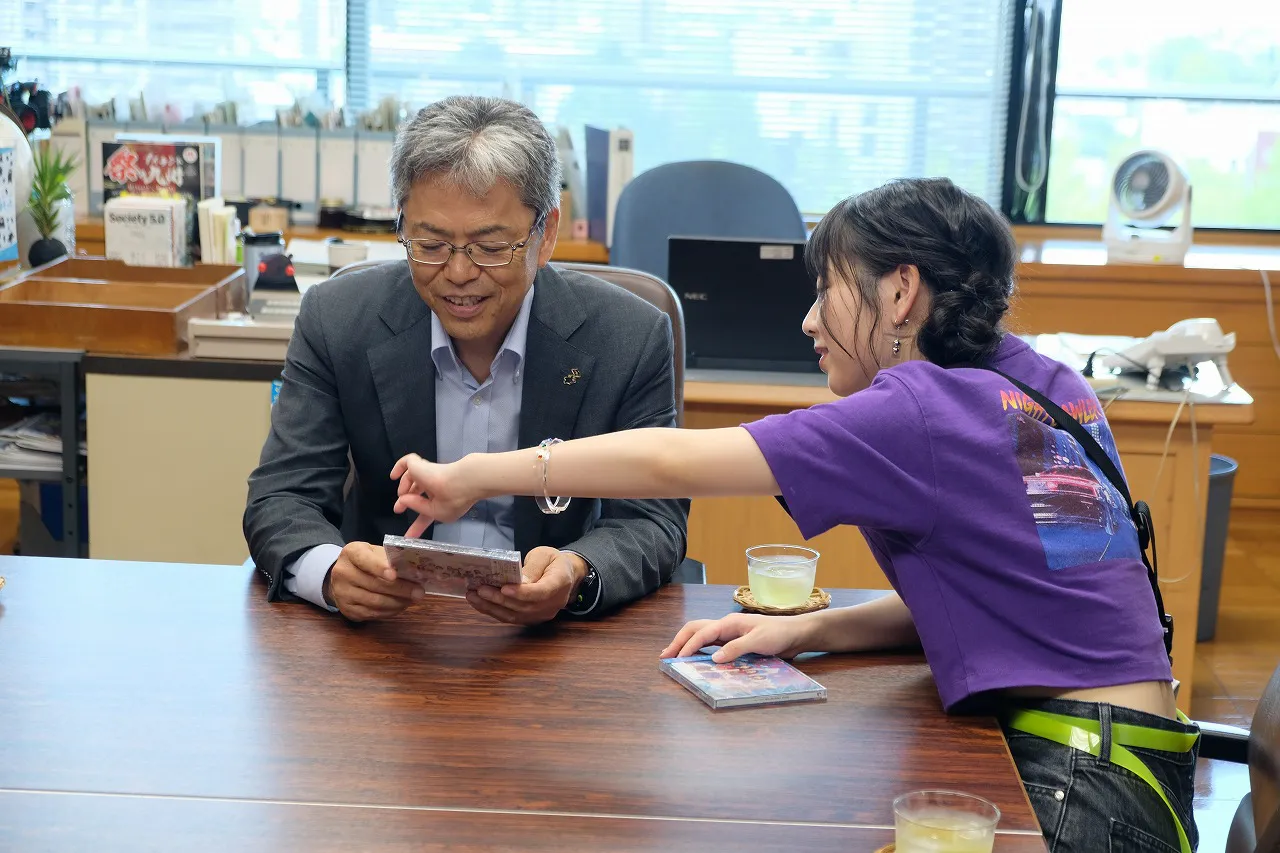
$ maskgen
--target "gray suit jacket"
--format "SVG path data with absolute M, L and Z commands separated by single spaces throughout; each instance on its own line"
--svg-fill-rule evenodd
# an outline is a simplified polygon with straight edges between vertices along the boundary
M 403 535 L 413 516 L 392 514 L 397 492 L 389 474 L 395 461 L 411 451 L 435 459 L 435 370 L 431 355 L 431 313 L 412 285 L 406 260 L 365 269 L 313 286 L 304 297 L 288 349 L 282 385 L 272 413 L 271 430 L 251 477 L 243 525 L 251 556 L 267 581 L 270 600 L 285 596 L 282 567 L 315 545 L 359 540 L 381 545 L 384 534 Z M 595 277 L 547 267 L 537 273 L 524 362 L 519 447 L 530 447 L 549 437 L 567 439 L 639 427 L 675 426 L 673 343 L 669 317 L 642 299 Z M 541 544 L 580 552 L 600 574 L 603 595 L 592 616 L 656 590 L 682 561 L 686 547 L 688 500 L 573 500 L 564 514 L 544 516 L 530 497 L 515 502 L 514 545 L 523 554 Z M 351 453 L 356 481 L 345 502 L 343 494 Z M 576 368 L 580 378 L 565 381 Z

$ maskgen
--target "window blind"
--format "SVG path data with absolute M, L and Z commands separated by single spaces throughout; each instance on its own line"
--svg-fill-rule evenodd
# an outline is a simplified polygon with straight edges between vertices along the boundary
M 9 45 L 20 64 L 9 80 L 36 80 L 56 92 L 78 84 L 87 102 L 96 103 L 113 97 L 130 98 L 143 91 L 150 107 L 171 100 L 189 110 L 195 102 L 206 108 L 230 98 L 241 101 L 242 120 L 271 117 L 273 109 L 316 91 L 326 94 L 334 76 L 342 74 L 345 54 L 345 3 L 341 0 L 217 0 L 0 0 L 0 43 Z
M 454 92 L 502 95 L 526 102 L 547 124 L 568 126 L 581 152 L 583 125 L 628 127 L 635 132 L 635 172 L 671 161 L 706 158 L 735 160 L 764 170 L 786 185 L 804 212 L 822 213 L 843 197 L 901 176 L 945 175 L 995 203 L 999 203 L 1012 38 L 1011 0 L 973 0 L 962 5 L 935 0 L 572 0 L 457 0 L 449 3 L 409 3 L 396 0 L 349 0 L 349 15 L 359 19 L 368 39 L 349 46 L 349 87 L 374 103 L 391 94 L 416 107 Z

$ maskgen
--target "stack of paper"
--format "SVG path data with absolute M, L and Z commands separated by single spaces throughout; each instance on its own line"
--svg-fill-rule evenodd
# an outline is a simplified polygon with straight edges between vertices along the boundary
M 36 471 L 56 471 L 61 470 L 61 456 L 57 454 L 45 453 L 25 450 L 13 442 L 0 440 L 0 468 Z
M 237 265 L 237 254 L 236 235 L 239 231 L 235 208 L 225 204 L 221 196 L 200 201 L 197 210 L 201 252 L 201 263 Z
M 188 256 L 186 220 L 187 199 L 179 197 L 141 196 L 119 196 L 106 202 L 104 209 L 104 227 L 106 256 L 110 259 L 121 260 L 130 265 L 143 266 L 176 267 L 184 265 Z
M 62 466 L 62 443 L 59 416 L 51 413 L 43 413 L 27 417 L 0 429 L 0 467 L 45 471 L 60 470 Z M 80 442 L 80 452 L 85 453 L 85 441 Z

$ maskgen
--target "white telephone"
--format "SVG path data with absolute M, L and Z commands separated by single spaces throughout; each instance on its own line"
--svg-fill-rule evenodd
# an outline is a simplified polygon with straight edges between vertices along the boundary
M 1235 333 L 1224 334 L 1215 318 L 1195 318 L 1177 322 L 1165 331 L 1159 331 L 1117 352 L 1102 356 L 1102 365 L 1123 370 L 1146 369 L 1147 375 L 1146 386 L 1148 390 L 1156 390 L 1164 370 L 1184 368 L 1193 373 L 1196 365 L 1211 360 L 1219 371 L 1224 387 L 1232 384 L 1225 356 L 1234 349 L 1236 338 Z

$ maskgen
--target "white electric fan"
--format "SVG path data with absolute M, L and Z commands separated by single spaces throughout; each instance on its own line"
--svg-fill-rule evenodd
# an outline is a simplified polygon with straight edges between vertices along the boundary
M 1103 229 L 1103 239 L 1107 249 L 1108 261 L 1114 263 L 1183 264 L 1192 242 L 1191 207 L 1191 188 L 1187 175 L 1170 156 L 1161 151 L 1148 149 L 1136 152 L 1125 159 L 1116 170 L 1112 182 L 1107 220 Z M 1176 220 L 1176 224 L 1169 228 L 1169 223 Z

